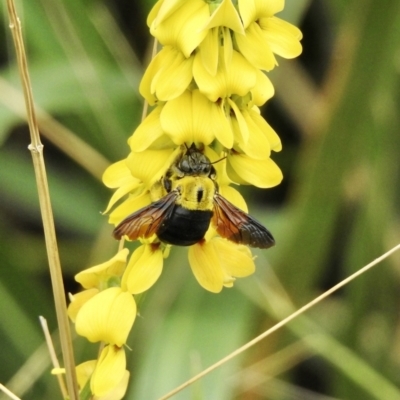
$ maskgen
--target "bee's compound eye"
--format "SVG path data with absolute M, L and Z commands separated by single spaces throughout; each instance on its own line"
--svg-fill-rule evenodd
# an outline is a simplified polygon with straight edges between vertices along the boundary
M 172 183 L 170 179 L 164 179 L 164 186 L 165 190 L 169 193 L 171 191 L 172 187 Z
M 191 170 L 191 166 L 189 161 L 187 157 L 184 157 L 179 164 L 179 169 L 183 172 L 189 173 Z
M 202 172 L 205 174 L 209 174 L 211 171 L 211 165 L 207 163 L 208 164 L 203 164 L 202 167 Z

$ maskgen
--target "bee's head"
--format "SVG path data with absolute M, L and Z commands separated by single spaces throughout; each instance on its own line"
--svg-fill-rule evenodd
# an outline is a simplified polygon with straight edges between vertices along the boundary
M 210 175 L 212 170 L 212 166 L 210 160 L 196 148 L 194 144 L 192 145 L 183 156 L 178 164 L 178 168 L 186 175 Z

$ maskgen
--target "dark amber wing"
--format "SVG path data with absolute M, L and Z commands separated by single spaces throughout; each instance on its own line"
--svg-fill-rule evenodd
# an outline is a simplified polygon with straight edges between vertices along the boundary
M 130 240 L 135 240 L 139 238 L 148 238 L 157 232 L 163 222 L 169 219 L 174 208 L 177 195 L 177 191 L 171 191 L 171 192 L 159 200 L 150 204 L 150 205 L 140 209 L 127 217 L 113 230 L 113 237 L 119 240 L 124 235 L 128 236 Z
M 235 206 L 217 192 L 214 197 L 214 213 L 212 219 L 212 223 L 220 236 L 236 243 L 264 249 L 271 247 L 275 244 L 272 234 L 262 225 L 252 217 Z

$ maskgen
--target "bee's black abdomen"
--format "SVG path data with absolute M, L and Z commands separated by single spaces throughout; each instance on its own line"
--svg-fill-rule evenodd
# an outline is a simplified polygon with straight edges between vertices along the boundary
M 200 211 L 202 210 L 190 210 L 180 206 L 176 205 L 171 217 L 162 224 L 158 230 L 157 233 L 158 238 L 163 242 L 169 244 L 181 246 L 190 246 L 200 241 L 208 230 L 213 212 L 210 210 Z

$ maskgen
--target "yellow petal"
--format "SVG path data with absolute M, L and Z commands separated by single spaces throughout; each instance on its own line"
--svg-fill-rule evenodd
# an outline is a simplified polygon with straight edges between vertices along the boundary
M 189 86 L 193 78 L 192 72 L 193 66 L 193 56 L 187 58 L 179 51 L 172 49 L 171 54 L 172 59 L 169 63 L 165 62 L 157 75 L 156 85 L 155 90 L 157 98 L 162 101 L 169 101 L 181 95 Z
M 192 91 L 194 92 L 187 91 L 177 98 L 168 102 L 164 107 L 160 117 L 162 127 L 165 132 L 168 133 L 175 144 L 180 145 L 184 143 L 202 143 L 208 146 L 214 138 L 213 131 L 213 123 L 212 119 L 213 113 L 213 109 L 216 105 L 210 101 L 197 90 Z
M 167 18 L 158 24 L 157 18 L 150 27 L 151 34 L 157 38 L 161 44 L 173 46 L 177 48 L 188 58 L 196 47 L 199 45 L 206 35 L 207 31 L 202 29 L 209 17 L 209 6 L 202 0 L 186 1 L 179 7 Z
M 160 0 L 156 2 L 148 15 L 147 20 L 147 24 L 149 28 L 153 23 L 156 18 L 160 13 L 161 6 L 162 7 L 165 3 L 165 1 L 164 0 Z M 180 0 L 182 1 L 184 0 Z
M 256 68 L 268 71 L 272 70 L 277 64 L 275 57 L 264 34 L 265 33 L 256 22 L 250 24 L 246 31 L 246 35 L 235 35 L 236 42 L 240 51 L 247 60 Z
M 141 293 L 149 289 L 157 280 L 161 274 L 163 265 L 163 254 L 159 247 L 155 247 L 154 245 L 142 245 L 133 253 L 129 261 L 126 271 L 123 276 L 121 286 L 129 292 L 133 294 Z
M 234 243 L 222 238 L 213 238 L 211 241 L 216 251 L 219 255 L 221 265 L 227 277 L 245 277 L 255 273 L 255 267 L 252 255 L 250 249 L 246 246 Z
M 233 50 L 231 65 L 226 65 L 221 53 L 219 60 L 217 73 L 214 77 L 208 73 L 201 61 L 200 55 L 196 55 L 193 66 L 193 75 L 200 91 L 208 97 L 213 103 L 220 98 L 230 97 L 233 93 L 242 96 L 246 95 L 249 91 L 255 87 L 257 80 L 257 70 L 239 53 Z
M 142 96 L 146 99 L 151 106 L 155 105 L 158 100 L 155 94 L 156 89 L 154 84 L 155 82 L 155 78 L 162 65 L 163 52 L 168 50 L 164 48 L 152 59 L 150 63 L 147 67 L 141 80 L 139 87 L 139 91 Z
M 233 154 L 228 157 L 228 164 L 227 171 L 229 176 L 234 180 L 231 176 L 231 170 L 233 170 L 243 181 L 238 183 L 247 183 L 262 188 L 267 188 L 276 186 L 282 181 L 283 177 L 281 170 L 279 168 L 270 158 L 261 160 L 253 159 L 244 154 Z
M 109 216 L 109 223 L 115 225 L 119 223 L 128 216 L 138 210 L 150 204 L 151 200 L 150 194 L 149 192 L 145 192 L 138 196 L 132 196 L 126 200 L 112 211 Z
M 271 150 L 278 152 L 282 150 L 282 146 L 280 138 L 270 125 L 266 121 L 260 114 L 260 113 L 254 110 L 249 110 L 248 115 L 263 133 L 267 139 L 269 143 Z
M 129 193 L 134 191 L 139 188 L 142 184 L 138 179 L 132 177 L 132 182 L 124 185 L 118 188 L 111 197 L 106 209 L 103 213 L 103 214 L 107 214 L 116 203 L 122 198 Z
M 126 184 L 129 184 L 133 182 L 139 182 L 138 179 L 134 178 L 126 164 L 126 159 L 117 162 L 110 165 L 105 171 L 102 178 L 103 182 L 107 187 L 112 188 L 117 188 Z
M 210 75 L 215 76 L 217 72 L 219 53 L 219 28 L 213 28 L 208 31 L 207 35 L 200 45 L 198 54 L 199 54 L 201 58 L 201 62 L 206 70 Z
M 249 114 L 248 110 L 242 110 L 242 114 L 245 120 L 248 127 L 249 134 L 249 138 L 247 143 L 240 145 L 241 150 L 245 153 L 252 158 L 259 159 L 265 159 L 269 158 L 271 150 L 270 148 L 270 144 L 265 134 L 260 129 L 254 121 Z
M 76 318 L 77 315 L 82 306 L 89 300 L 97 294 L 99 293 L 99 289 L 95 288 L 90 289 L 80 292 L 73 295 L 69 295 L 71 302 L 68 306 L 68 308 L 67 313 L 72 322 L 75 322 Z
M 112 390 L 116 388 L 124 378 L 126 369 L 126 362 L 125 349 L 110 345 L 104 347 L 91 378 L 90 385 L 92 394 L 99 397 L 107 395 Z
M 127 257 L 129 253 L 129 250 L 125 248 L 120 251 L 113 257 L 109 260 L 103 263 L 90 268 L 84 270 L 76 275 L 75 276 L 75 280 L 80 283 L 83 287 L 87 289 L 92 288 L 100 288 L 105 287 L 109 279 L 116 277 L 120 277 L 125 269 L 126 265 Z
M 95 368 L 97 361 L 98 360 L 91 360 L 82 363 L 76 366 L 76 372 L 78 384 L 79 389 L 82 390 L 91 376 Z
M 161 127 L 160 120 L 160 114 L 163 107 L 162 106 L 158 106 L 145 118 L 137 128 L 133 134 L 128 140 L 128 143 L 130 147 L 132 152 L 141 152 L 145 150 L 155 141 L 161 137 L 164 133 Z
M 264 32 L 264 36 L 273 52 L 281 57 L 290 59 L 296 57 L 302 53 L 302 47 L 299 41 L 302 36 L 301 31 L 293 25 L 279 18 L 274 17 L 272 18 L 266 18 L 260 19 L 259 23 L 261 28 Z
M 123 399 L 126 393 L 129 381 L 129 377 L 130 375 L 129 371 L 125 370 L 122 380 L 109 392 L 105 395 L 100 397 L 96 396 L 94 396 L 93 400 L 119 400 Z
M 248 208 L 246 203 L 243 197 L 237 190 L 230 186 L 221 186 L 219 191 L 222 196 L 228 200 L 237 207 L 247 213 L 248 212 Z
M 136 304 L 131 294 L 118 287 L 111 287 L 99 293 L 93 297 L 82 306 L 76 318 L 75 326 L 78 334 L 85 337 L 91 342 L 98 342 L 103 341 L 107 343 L 115 344 L 120 347 L 124 344 L 131 329 L 136 316 Z
M 149 102 L 152 106 L 157 100 L 167 101 L 177 97 L 183 93 L 188 87 L 192 79 L 192 71 L 193 57 L 186 58 L 179 50 L 171 46 L 166 46 L 161 50 L 151 62 L 144 75 L 139 88 L 140 92 Z
M 257 81 L 255 87 L 251 90 L 253 103 L 258 106 L 264 105 L 266 101 L 273 97 L 274 93 L 274 88 L 272 83 L 265 73 L 261 70 L 257 70 Z
M 210 29 L 215 27 L 224 26 L 229 28 L 233 31 L 244 34 L 244 29 L 238 13 L 231 0 L 223 0 L 215 11 L 214 11 L 209 20 L 203 29 Z
M 252 22 L 256 21 L 262 17 L 270 17 L 278 12 L 283 10 L 284 6 L 284 0 L 239 0 L 238 2 L 239 12 L 245 28 L 247 28 Z
M 127 158 L 126 162 L 129 169 L 134 177 L 140 180 L 149 188 L 164 175 L 165 171 L 170 167 L 171 163 L 170 159 L 173 152 L 172 148 L 164 150 L 146 150 L 142 152 L 131 152 Z
M 189 262 L 193 273 L 200 285 L 210 292 L 217 293 L 221 291 L 223 287 L 224 275 L 220 264 L 220 260 L 214 246 L 206 241 L 190 246 L 188 254 Z
M 222 103 L 219 106 L 216 102 L 212 107 L 212 116 L 211 116 L 213 123 L 213 132 L 216 138 L 225 148 L 229 149 L 233 147 L 234 140 L 234 136 L 229 120 L 226 115 Z
M 234 116 L 231 116 L 232 132 L 233 130 L 235 141 L 241 146 L 245 146 L 249 139 L 250 134 L 248 126 L 243 116 L 241 111 L 234 101 L 229 98 L 228 97 L 227 101 L 229 105 L 233 112 Z
M 186 0 L 161 0 L 154 6 L 149 15 L 148 22 L 149 28 L 154 20 L 154 24 L 157 25 L 161 23 L 170 16 L 180 7 L 184 4 Z

